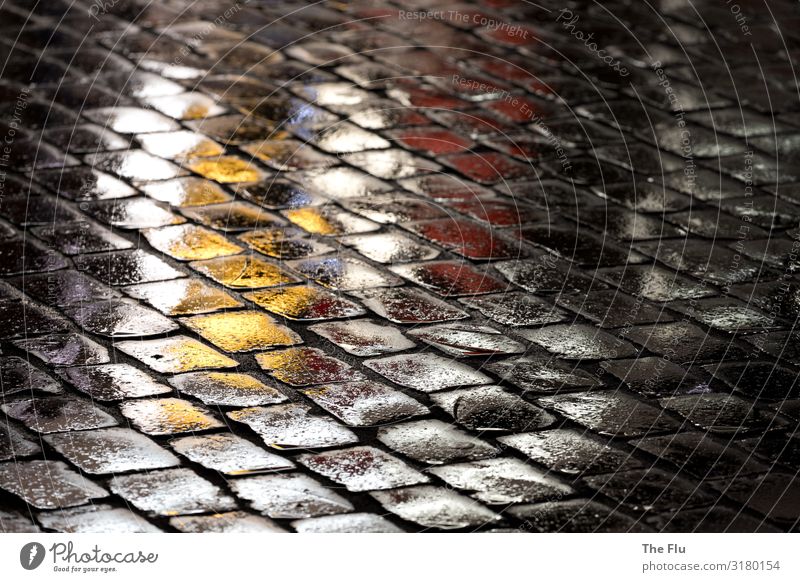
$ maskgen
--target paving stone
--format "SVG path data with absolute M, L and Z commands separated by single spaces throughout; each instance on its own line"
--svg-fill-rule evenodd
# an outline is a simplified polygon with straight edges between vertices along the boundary
M 448 165 L 471 180 L 483 184 L 494 184 L 504 180 L 528 177 L 535 175 L 532 169 L 529 165 L 518 162 L 502 154 L 493 152 L 460 154 L 444 157 L 443 161 Z
M 80 166 L 48 171 L 37 172 L 36 179 L 56 193 L 59 197 L 79 201 L 91 201 L 130 197 L 137 194 L 136 190 L 124 182 L 106 173 L 95 170 L 91 168 Z
M 552 408 L 578 423 L 602 435 L 631 437 L 644 436 L 651 432 L 675 430 L 681 425 L 659 409 L 619 392 L 592 392 L 586 393 L 553 396 L 540 399 L 539 403 Z
M 403 531 L 383 517 L 375 514 L 359 513 L 325 516 L 303 519 L 292 522 L 292 526 L 298 533 L 399 533 Z
M 393 266 L 391 270 L 401 276 L 425 288 L 445 297 L 454 297 L 472 295 L 478 295 L 505 291 L 506 287 L 502 282 L 470 265 L 456 262 L 444 261 L 431 261 L 427 262 Z
M 300 230 L 292 228 L 270 228 L 245 232 L 237 237 L 250 247 L 258 252 L 276 259 L 285 260 L 299 259 L 323 255 L 334 251 L 333 247 L 313 239 L 305 238 Z
M 694 303 L 672 303 L 672 308 L 683 312 L 695 319 L 713 328 L 730 333 L 767 330 L 773 328 L 777 328 L 782 325 L 767 314 L 740 301 L 732 298 L 713 298 L 700 300 Z
M 238 115 L 224 115 L 222 116 L 191 121 L 186 124 L 192 129 L 219 141 L 224 145 L 234 145 L 267 137 L 271 132 L 268 125 L 251 116 L 245 117 Z
M 91 124 L 77 125 L 70 128 L 57 128 L 45 131 L 45 138 L 60 149 L 73 155 L 87 154 L 95 152 L 125 150 L 129 145 L 129 141 L 122 136 L 106 128 Z
M 35 391 L 49 393 L 57 393 L 61 391 L 61 387 L 58 382 L 43 372 L 32 366 L 24 359 L 14 356 L 0 357 L 0 396 L 5 397 L 21 393 L 28 393 Z
M 640 256 L 621 246 L 617 246 L 610 241 L 574 226 L 566 227 L 554 227 L 544 224 L 523 227 L 518 233 L 520 238 L 556 254 L 560 257 L 590 268 L 600 268 L 637 262 L 641 262 Z
M 244 297 L 270 312 L 290 320 L 301 321 L 315 321 L 357 316 L 365 314 L 365 310 L 356 303 L 345 298 L 338 294 L 321 288 L 310 286 L 290 286 L 277 289 L 269 289 L 246 293 Z
M 714 377 L 720 379 L 739 393 L 751 398 L 766 400 L 778 400 L 782 401 L 788 398 L 796 398 L 800 393 L 800 388 L 797 384 L 797 376 L 795 372 L 787 368 L 776 365 L 770 362 L 749 361 L 741 363 L 725 363 L 704 366 Z
M 30 437 L 7 422 L 5 425 L 0 426 L 0 461 L 8 461 L 20 458 L 36 455 L 41 452 L 41 448 L 38 443 L 30 439 Z
M 16 400 L 3 404 L 0 408 L 10 417 L 20 421 L 33 431 L 42 434 L 84 430 L 114 426 L 118 424 L 113 417 L 90 401 L 69 396 L 53 396 L 46 398 L 38 399 Z
M 34 355 L 50 365 L 57 366 L 66 366 L 100 364 L 107 363 L 109 358 L 106 348 L 78 334 L 52 334 L 46 336 L 25 340 L 15 340 L 13 345 Z
M 755 407 L 753 403 L 734 395 L 722 394 L 704 394 L 700 395 L 689 395 L 666 398 L 660 400 L 661 405 L 682 415 L 690 422 L 698 427 L 720 435 L 728 435 L 750 431 L 763 430 L 774 427 L 779 427 L 782 423 L 767 411 Z
M 287 400 L 286 396 L 273 387 L 267 385 L 255 377 L 247 374 L 219 372 L 192 372 L 171 377 L 169 381 L 179 392 L 190 395 L 211 406 L 257 406 L 282 402 Z
M 27 300 L 27 298 L 20 297 L 13 295 L 0 301 L 0 315 L 6 323 L 5 329 L 0 332 L 0 338 L 7 339 L 18 337 L 27 337 L 49 332 L 60 332 L 67 331 L 69 326 L 65 320 L 49 309 L 40 306 Z
M 74 304 L 65 308 L 65 313 L 73 319 L 83 329 L 94 334 L 113 338 L 142 337 L 165 334 L 177 330 L 179 325 L 162 315 L 150 309 L 141 306 L 131 300 L 114 299 L 106 301 L 95 302 L 88 304 Z
M 426 414 L 429 410 L 417 401 L 401 392 L 371 381 L 355 381 L 321 386 L 304 390 L 304 394 L 310 398 L 320 406 L 350 426 L 372 426 Z
M 145 151 L 156 156 L 180 162 L 189 158 L 218 156 L 224 153 L 222 146 L 216 142 L 200 134 L 187 131 L 174 131 L 166 133 L 152 133 L 144 135 L 138 135 L 137 138 Z
M 341 202 L 347 209 L 368 219 L 381 224 L 401 224 L 413 221 L 435 218 L 443 218 L 448 215 L 441 205 L 416 197 L 397 193 L 388 194 L 376 194 L 367 198 L 346 198 Z M 363 239 L 368 237 L 357 237 Z M 380 235 L 371 235 L 375 237 Z
M 710 288 L 671 271 L 654 265 L 633 265 L 621 270 L 617 269 L 601 271 L 602 276 L 617 285 L 624 291 L 634 296 L 640 296 L 652 301 L 661 302 L 696 299 L 712 296 L 716 293 Z
M 242 145 L 241 149 L 257 158 L 273 169 L 283 171 L 295 171 L 330 167 L 336 165 L 337 161 L 334 157 L 319 153 L 297 140 L 288 139 L 284 140 L 267 140 Z
M 130 285 L 178 278 L 185 275 L 155 256 L 139 249 L 105 254 L 83 255 L 79 256 L 74 259 L 76 266 L 80 271 L 84 271 L 93 277 L 109 285 Z
M 778 432 L 769 432 L 769 433 L 752 437 L 738 441 L 737 444 L 748 452 L 758 455 L 758 459 L 765 459 L 772 463 L 777 463 L 789 467 L 796 465 L 797 460 L 800 455 L 800 449 L 797 448 L 798 440 L 796 436 L 792 434 L 785 434 Z
M 735 285 L 729 288 L 731 294 L 748 303 L 775 319 L 775 325 L 782 325 L 781 320 L 787 321 L 795 321 L 800 314 L 800 288 L 797 284 L 779 280 L 771 282 L 759 282 L 752 284 Z
M 530 356 L 523 356 L 492 362 L 486 365 L 486 369 L 498 375 L 504 380 L 525 391 L 529 391 L 545 393 L 556 393 L 567 390 L 593 388 L 601 385 L 600 379 L 587 372 L 550 358 L 545 358 Z
M 202 206 L 197 205 L 183 210 L 182 214 L 188 218 L 214 229 L 226 232 L 246 232 L 254 229 L 279 226 L 285 222 L 276 215 L 267 212 L 259 207 L 243 202 L 236 201 Z
M 702 479 L 761 473 L 766 471 L 768 467 L 725 441 L 718 442 L 699 432 L 687 432 L 674 435 L 646 438 L 631 442 L 635 446 L 679 467 L 682 472 L 687 472 Z
M 188 469 L 177 468 L 123 476 L 116 476 L 111 480 L 110 489 L 140 510 L 154 515 L 169 516 L 231 510 L 236 508 L 235 501 L 210 482 L 204 479 Z
M 502 235 L 484 226 L 465 220 L 460 220 L 450 217 L 437 220 L 414 222 L 403 226 L 428 241 L 466 258 L 476 260 L 497 260 L 518 257 L 524 253 L 519 243 L 515 243 L 505 240 Z
M 30 230 L 35 236 L 44 242 L 51 248 L 67 255 L 126 249 L 130 248 L 134 245 L 127 240 L 99 226 L 89 222 L 82 221 L 41 227 L 35 227 Z
M 54 271 L 66 267 L 67 263 L 59 254 L 29 240 L 12 240 L 8 241 L 0 241 L 0 276 L 6 276 L 18 274 Z
M 489 318 L 498 323 L 514 327 L 519 326 L 535 326 L 561 322 L 567 319 L 568 315 L 562 310 L 549 304 L 542 300 L 525 293 L 506 292 L 501 294 L 486 295 L 458 300 L 466 306 L 476 309 Z
M 141 184 L 138 188 L 150 197 L 158 201 L 163 202 L 175 207 L 190 207 L 225 202 L 232 198 L 219 185 L 211 181 L 193 177 L 184 177 L 171 180 Z
M 388 491 L 378 491 L 371 494 L 385 509 L 405 520 L 415 523 L 423 527 L 447 530 L 453 529 L 474 528 L 500 521 L 500 517 L 487 508 L 465 497 L 446 489 L 427 485 Z
M 64 368 L 57 372 L 60 376 L 81 391 L 90 396 L 93 400 L 108 401 L 118 401 L 130 398 L 137 398 L 165 394 L 172 391 L 169 387 L 158 382 L 150 376 L 137 368 L 128 364 L 118 363 L 93 366 L 84 366 Z
M 796 523 L 798 516 L 798 483 L 796 477 L 790 474 L 772 473 L 753 478 L 734 478 L 733 480 L 716 482 L 711 484 L 715 489 L 737 502 L 750 507 L 756 511 L 772 519 L 790 524 Z
M 492 191 L 476 183 L 461 179 L 448 174 L 440 173 L 406 179 L 399 181 L 403 188 L 417 194 L 425 196 L 438 201 L 447 201 L 460 200 L 465 201 L 494 196 Z
M 207 179 L 223 184 L 256 182 L 263 178 L 263 173 L 254 165 L 241 158 L 234 156 L 218 156 L 214 158 L 193 158 L 182 164 L 188 169 Z
M 522 353 L 526 350 L 522 344 L 513 340 L 491 327 L 468 324 L 456 323 L 428 327 L 411 330 L 408 334 L 438 349 L 448 355 L 456 357 L 483 356 L 506 354 Z
M 348 353 L 361 357 L 373 356 L 402 351 L 415 347 L 416 343 L 404 337 L 400 331 L 392 327 L 378 325 L 370 320 L 359 319 L 342 322 L 335 322 L 318 324 L 308 327 L 311 331 L 327 339 Z
M 398 141 L 411 149 L 432 155 L 444 155 L 454 153 L 460 153 L 468 149 L 474 143 L 469 140 L 451 131 L 432 126 L 430 127 L 399 130 L 391 133 L 392 138 Z
M 62 200 L 40 193 L 29 185 L 25 192 L 27 197 L 10 198 L 3 206 L 0 213 L 7 221 L 15 225 L 28 227 L 39 226 L 48 226 L 52 227 L 62 222 L 71 222 L 80 221 L 82 217 L 73 206 Z M 41 254 L 41 247 L 23 239 L 9 242 L 3 246 L 11 258 L 15 258 L 15 253 L 23 251 L 37 251 Z M 12 245 L 16 241 L 16 246 Z
M 344 449 L 312 455 L 303 455 L 298 460 L 313 471 L 345 486 L 347 490 L 356 492 L 389 489 L 429 482 L 429 478 L 398 459 L 372 447 L 363 446 Z
M 311 192 L 293 182 L 279 178 L 272 178 L 256 184 L 240 184 L 233 187 L 238 195 L 257 204 L 262 207 L 277 210 L 289 208 L 298 208 L 310 206 L 317 206 L 329 202 L 326 198 L 315 192 Z M 333 168 L 332 172 L 338 170 Z
M 39 521 L 45 528 L 61 533 L 70 533 L 74 534 L 89 533 L 125 534 L 134 533 L 158 533 L 162 531 L 128 509 L 116 508 L 109 505 L 93 505 L 88 507 L 82 507 L 71 509 L 64 509 L 57 512 L 41 512 L 37 517 Z
M 439 420 L 419 420 L 382 427 L 378 430 L 378 439 L 389 448 L 419 462 L 437 465 L 460 460 L 475 460 L 492 457 L 499 453 L 498 449 L 489 444 Z
M 123 428 L 110 428 L 105 429 L 56 434 L 45 437 L 45 441 L 82 471 L 91 474 L 111 474 L 173 467 L 179 464 L 178 459 L 168 451 L 146 437 L 132 430 Z
M 255 534 L 266 533 L 280 533 L 285 531 L 272 521 L 262 517 L 238 511 L 207 515 L 193 516 L 179 516 L 170 518 L 170 525 L 179 531 L 185 533 L 251 533 Z
M 514 201 L 508 201 L 501 199 L 487 199 L 478 201 L 474 200 L 453 203 L 453 207 L 459 211 L 470 216 L 475 219 L 495 227 L 517 226 L 524 223 L 541 221 L 546 217 L 533 208 Z
M 697 487 L 690 482 L 673 476 L 658 469 L 649 469 L 586 477 L 584 480 L 589 486 L 614 500 L 629 506 L 633 509 L 649 511 L 655 510 L 666 511 L 677 511 L 683 509 L 713 504 L 718 499 L 715 495 Z
M 628 342 L 603 331 L 588 325 L 576 324 L 559 324 L 531 330 L 519 330 L 520 335 L 526 339 L 565 359 L 577 360 L 590 359 L 600 359 L 635 356 L 637 352 L 636 348 Z
M 452 486 L 462 490 L 475 491 L 471 496 L 487 504 L 500 504 L 532 502 L 561 497 L 573 493 L 570 487 L 517 459 L 509 458 L 497 458 L 431 468 L 428 470 Z
M 0 488 L 20 497 L 24 502 L 37 509 L 60 509 L 82 505 L 108 496 L 108 492 L 71 469 L 65 463 L 58 461 L 50 461 L 34 460 L 25 462 L 9 462 L 0 464 Z
M 662 397 L 683 394 L 698 394 L 712 391 L 708 380 L 662 357 L 641 357 L 636 359 L 626 360 L 618 360 L 601 363 L 601 367 L 620 380 L 625 387 L 644 396 L 657 396 Z
M 82 114 L 99 125 L 110 129 L 118 133 L 129 134 L 163 132 L 178 129 L 178 125 L 173 121 L 155 111 L 132 107 L 111 107 L 85 111 Z
M 25 293 L 48 305 L 60 307 L 77 303 L 111 299 L 118 296 L 118 292 L 77 271 L 71 270 L 64 270 L 46 274 L 27 276 L 18 280 L 20 286 L 24 288 Z
M 364 305 L 378 315 L 395 323 L 406 324 L 437 323 L 443 321 L 450 321 L 463 319 L 469 317 L 465 312 L 443 301 L 416 289 L 405 287 L 400 288 L 380 289 L 367 290 L 353 293 L 363 300 Z
M 549 502 L 532 505 L 520 505 L 510 508 L 509 512 L 524 523 L 524 529 L 540 532 L 588 533 L 614 533 L 645 532 L 649 529 L 623 513 L 615 512 L 598 502 L 584 499 Z
M 250 503 L 254 509 L 272 518 L 283 519 L 299 519 L 348 513 L 354 509 L 351 503 L 330 489 L 323 486 L 312 478 L 296 473 L 284 475 L 276 475 L 260 476 L 235 480 L 231 485 L 236 494 Z
M 399 285 L 403 282 L 393 275 L 375 268 L 360 260 L 348 257 L 332 256 L 293 261 L 287 263 L 291 269 L 325 287 L 335 291 L 354 291 L 376 287 L 390 287 Z
M 269 287 L 298 282 L 297 278 L 287 273 L 282 269 L 254 255 L 243 255 L 221 257 L 190 263 L 191 267 L 226 287 L 234 289 L 252 289 L 264 287 Z
M 597 186 L 593 185 L 591 189 L 601 196 L 615 201 L 633 210 L 644 213 L 657 213 L 683 210 L 691 206 L 691 198 L 668 189 L 662 184 L 646 182 L 637 182 L 633 184 L 624 183 L 616 184 L 604 184 Z
M 544 431 L 516 434 L 499 437 L 497 441 L 519 451 L 534 461 L 546 467 L 550 470 L 560 472 L 570 476 L 612 472 L 624 468 L 635 468 L 645 465 L 627 450 L 611 445 L 607 441 L 578 430 L 561 428 Z
M 119 350 L 137 359 L 155 371 L 163 373 L 179 373 L 208 368 L 230 368 L 238 366 L 238 362 L 218 352 L 196 340 L 185 336 L 173 336 L 169 338 L 149 340 L 119 342 L 114 346 Z
M 339 155 L 343 157 L 351 155 L 373 153 L 363 151 L 389 147 L 390 143 L 379 136 L 346 122 L 340 122 L 326 127 L 318 132 L 314 130 L 303 130 L 297 131 L 297 135 L 325 152 Z M 408 161 L 405 157 L 395 158 L 361 156 L 348 161 L 354 165 L 372 170 L 379 177 L 390 175 L 393 169 L 399 170 L 398 166 Z M 425 168 L 430 163 L 423 159 L 419 159 L 418 163 Z
M 204 314 L 244 306 L 242 303 L 227 293 L 197 280 L 183 279 L 151 283 L 126 287 L 123 291 L 131 297 L 145 301 L 163 314 L 171 316 Z
M 623 327 L 631 325 L 642 324 L 654 322 L 665 322 L 675 320 L 674 316 L 662 308 L 656 307 L 644 302 L 643 298 L 632 298 L 615 290 L 598 290 L 588 295 L 571 295 L 561 294 L 557 300 L 558 305 L 566 308 L 594 322 L 604 328 Z
M 177 225 L 154 229 L 147 229 L 143 231 L 143 235 L 154 248 L 177 260 L 184 261 L 194 261 L 234 255 L 242 252 L 242 248 L 234 244 L 221 235 L 205 228 L 193 225 Z
M 730 359 L 744 357 L 744 351 L 735 345 L 708 333 L 700 328 L 685 321 L 678 322 L 643 326 L 635 326 L 625 331 L 625 338 L 643 346 L 650 351 L 663 356 L 669 356 L 671 360 L 681 363 L 691 363 L 695 361 Z
M 224 108 L 219 106 L 210 98 L 200 93 L 192 92 L 188 92 L 179 95 L 149 98 L 145 102 L 167 116 L 177 119 L 188 120 L 215 116 L 225 112 Z
M 566 262 L 555 255 L 544 254 L 535 259 L 527 259 L 497 262 L 493 265 L 503 276 L 511 282 L 534 294 L 548 294 L 557 293 L 564 294 L 584 291 L 605 289 L 608 285 L 597 279 L 591 279 L 580 274 L 578 270 L 565 265 Z
M 273 377 L 286 384 L 293 386 L 306 386 L 324 384 L 335 382 L 345 382 L 364 379 L 363 375 L 342 361 L 326 355 L 324 351 L 316 348 L 292 348 L 290 349 L 257 354 L 256 359 L 259 365 Z
M 364 365 L 397 384 L 425 392 L 433 392 L 452 387 L 479 384 L 489 384 L 492 380 L 487 376 L 462 363 L 455 362 L 433 354 L 410 354 L 377 359 L 367 360 Z
M 324 171 L 311 171 L 292 176 L 298 183 L 337 200 L 368 197 L 377 194 L 387 192 L 393 188 L 388 184 L 370 175 L 348 167 L 339 167 Z
M 136 197 L 88 203 L 88 212 L 96 219 L 113 227 L 126 230 L 156 228 L 171 225 L 178 225 L 185 222 L 184 218 L 172 213 L 165 205 L 143 197 Z
M 208 430 L 223 427 L 221 423 L 204 409 L 190 402 L 176 398 L 164 398 L 160 399 L 148 399 L 124 402 L 120 406 L 121 413 L 144 433 L 150 435 L 167 435 Z
M 288 328 L 278 324 L 269 316 L 259 311 L 235 311 L 213 314 L 193 316 L 182 321 L 185 325 L 219 348 L 227 352 L 243 352 L 267 349 L 280 346 L 288 346 L 302 343 L 300 336 Z
M 171 445 L 174 450 L 191 461 L 201 465 L 205 468 L 233 476 L 270 471 L 287 470 L 295 467 L 294 463 L 277 455 L 268 452 L 248 441 L 233 434 L 214 434 L 210 435 L 184 437 L 172 441 Z
M 462 389 L 435 394 L 431 397 L 433 402 L 448 413 L 459 424 L 468 430 L 493 432 L 498 431 L 518 432 L 539 429 L 552 425 L 556 420 L 554 416 L 497 386 L 487 386 Z
M 387 232 L 385 233 L 347 236 L 340 239 L 343 244 L 354 249 L 362 255 L 374 261 L 386 264 L 392 264 L 405 262 L 431 260 L 437 258 L 441 252 L 432 247 L 421 244 L 410 238 L 395 232 Z
M 229 412 L 228 417 L 235 421 L 246 424 L 256 432 L 268 446 L 281 449 L 302 448 L 315 448 L 339 446 L 357 442 L 357 438 L 353 432 L 328 417 L 312 414 L 310 407 L 302 404 L 282 404 L 273 406 L 248 408 Z
M 370 232 L 380 229 L 380 225 L 351 213 L 344 211 L 333 205 L 326 205 L 284 210 L 280 212 L 291 222 L 308 233 L 324 236 L 338 236 Z

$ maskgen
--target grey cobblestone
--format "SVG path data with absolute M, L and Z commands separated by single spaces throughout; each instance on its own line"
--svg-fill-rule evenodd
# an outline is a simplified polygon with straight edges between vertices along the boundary
M 0 140 L 0 354 L 0 532 L 119 532 L 676 531 L 797 531 L 799 521 L 797 337 L 800 109 L 791 62 L 800 45 L 793 3 L 775 0 L 766 11 L 748 14 L 759 33 L 743 44 L 726 11 L 708 1 L 694 2 L 707 16 L 701 24 L 678 2 L 647 11 L 633 2 L 569 5 L 628 75 L 606 64 L 556 22 L 563 3 L 475 0 L 424 7 L 483 13 L 526 34 L 456 18 L 424 19 L 403 16 L 420 2 L 246 2 L 230 15 L 225 0 L 109 1 L 93 19 L 86 0 L 8 1 L 0 8 Z

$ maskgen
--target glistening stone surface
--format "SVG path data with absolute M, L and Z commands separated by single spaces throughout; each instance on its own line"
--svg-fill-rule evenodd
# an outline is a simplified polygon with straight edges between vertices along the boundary
M 800 312 L 800 120 L 793 60 L 798 48 L 796 5 L 788 0 L 771 0 L 767 11 L 742 3 L 695 3 L 696 14 L 677 2 L 532 3 L 502 0 L 325 2 L 120 1 L 90 2 L 4 0 L 0 9 L 3 67 L 0 94 L 0 312 L 0 530 L 33 533 L 363 531 L 794 531 L 800 514 L 797 491 L 800 346 L 794 324 Z

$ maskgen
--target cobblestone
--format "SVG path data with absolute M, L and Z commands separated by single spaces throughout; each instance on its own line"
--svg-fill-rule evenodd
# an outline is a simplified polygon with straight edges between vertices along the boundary
M 633 2 L 573 3 L 584 29 L 629 72 L 623 76 L 563 30 L 556 18 L 563 3 L 480 0 L 424 6 L 483 16 L 508 27 L 484 26 L 454 18 L 415 20 L 398 15 L 421 4 L 407 0 L 356 2 L 246 2 L 227 18 L 232 1 L 106 2 L 95 20 L 87 0 L 7 1 L 0 10 L 2 77 L 0 89 L 0 300 L 0 532 L 301 532 L 500 531 L 504 532 L 797 531 L 800 517 L 798 349 L 800 214 L 797 87 L 789 65 L 800 42 L 790 1 L 773 0 L 768 11 L 752 11 L 754 61 L 725 10 L 709 10 L 700 23 L 675 2 L 646 12 Z

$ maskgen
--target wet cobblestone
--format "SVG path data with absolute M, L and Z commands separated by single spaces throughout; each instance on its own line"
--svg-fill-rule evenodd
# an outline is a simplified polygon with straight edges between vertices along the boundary
M 798 97 L 790 65 L 800 42 L 789 0 L 770 2 L 781 29 L 761 10 L 747 15 L 763 34 L 749 39 L 764 59 L 740 54 L 728 14 L 711 13 L 704 28 L 676 1 L 643 19 L 639 5 L 479 0 L 428 5 L 408 0 L 334 2 L 108 1 L 94 18 L 87 1 L 11 2 L 0 8 L 0 140 L 0 286 L 0 532 L 95 532 L 702 531 L 797 531 L 800 520 L 798 347 L 800 218 Z M 559 16 L 565 10 L 620 58 L 630 76 L 620 75 L 569 34 Z M 482 15 L 517 28 L 408 16 L 421 8 Z

